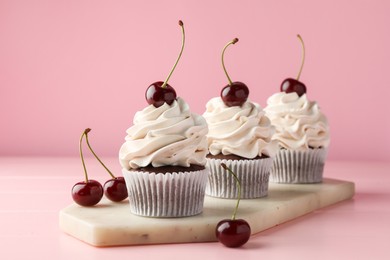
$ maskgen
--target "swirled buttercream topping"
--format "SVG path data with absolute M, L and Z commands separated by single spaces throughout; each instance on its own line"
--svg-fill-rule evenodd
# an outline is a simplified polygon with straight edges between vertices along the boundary
M 207 136 L 208 145 L 210 154 L 215 155 L 220 154 L 227 155 L 231 154 L 250 159 L 264 155 L 273 157 L 278 149 L 277 142 L 270 140 L 275 130 L 270 121 L 265 115 L 265 113 L 259 105 L 248 100 L 243 105 L 230 107 L 226 106 L 220 97 L 214 97 L 206 105 L 206 111 L 203 115 L 207 122 L 209 127 L 209 132 Z
M 157 108 L 151 105 L 136 113 L 133 122 L 133 126 L 126 130 L 125 142 L 121 147 L 119 153 L 119 159 L 123 168 L 130 169 L 134 169 L 151 165 L 155 167 L 170 165 L 188 167 L 192 164 L 201 165 L 205 165 L 206 161 L 205 157 L 207 153 L 207 143 L 206 136 L 208 129 L 205 119 L 201 116 L 191 112 L 187 103 L 182 98 L 177 98 L 171 105 L 165 104 Z
M 300 97 L 295 93 L 289 93 L 281 92 L 275 94 L 268 98 L 267 103 L 267 107 L 265 108 L 266 114 L 270 119 L 272 123 L 276 128 L 276 132 L 273 137 L 273 139 L 277 140 L 280 146 L 286 149 L 299 150 L 305 150 L 311 148 L 323 148 L 328 146 L 330 141 L 329 132 L 329 128 L 327 119 L 320 109 L 317 103 L 308 100 L 306 94 L 305 94 Z

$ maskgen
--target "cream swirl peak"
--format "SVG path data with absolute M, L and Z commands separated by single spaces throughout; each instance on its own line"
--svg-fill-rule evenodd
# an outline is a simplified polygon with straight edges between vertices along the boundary
M 268 98 L 267 103 L 267 107 L 265 108 L 266 114 L 270 119 L 272 123 L 276 128 L 276 132 L 273 137 L 273 139 L 278 140 L 281 147 L 294 150 L 305 150 L 311 148 L 323 148 L 328 146 L 330 141 L 328 121 L 324 114 L 320 110 L 319 106 L 316 102 L 308 100 L 306 94 L 304 94 L 300 97 L 295 93 L 287 93 L 281 92 L 275 94 Z
M 272 141 L 271 138 L 275 131 L 269 120 L 259 105 L 248 100 L 240 106 L 226 106 L 220 97 L 214 97 L 206 105 L 206 111 L 203 115 L 207 122 L 209 127 L 209 132 L 207 137 L 210 154 L 215 155 L 220 154 L 227 155 L 232 154 L 246 158 L 252 159 L 258 156 L 266 155 L 272 157 L 275 155 L 278 149 L 276 141 Z
M 205 165 L 206 161 L 205 157 L 207 153 L 207 143 L 206 136 L 208 129 L 205 119 L 201 116 L 191 112 L 187 103 L 182 98 L 177 98 L 171 105 L 165 104 L 157 108 L 151 105 L 136 113 L 133 122 L 133 126 L 126 131 L 125 143 L 121 147 L 119 153 L 119 160 L 123 168 L 127 169 L 143 167 L 150 165 L 157 167 L 169 165 L 189 167 L 190 164 Z

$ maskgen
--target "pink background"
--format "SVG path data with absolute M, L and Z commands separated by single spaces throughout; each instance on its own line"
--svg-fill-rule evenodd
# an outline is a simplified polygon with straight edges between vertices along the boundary
M 78 156 L 78 138 L 86 126 L 92 128 L 90 140 L 97 153 L 103 156 L 116 155 L 135 112 L 145 107 L 144 92 L 151 82 L 165 79 L 180 49 L 181 37 L 177 20 L 184 20 L 187 36 L 187 44 L 182 58 L 170 82 L 180 96 L 187 100 L 194 112 L 203 113 L 206 101 L 217 95 L 227 82 L 220 64 L 220 52 L 225 43 L 237 36 L 241 41 L 226 52 L 226 65 L 233 80 L 245 82 L 251 90 L 250 99 L 265 106 L 267 97 L 279 90 L 280 82 L 287 77 L 295 77 L 299 68 L 301 48 L 295 34 L 302 34 L 307 47 L 307 59 L 301 79 L 307 86 L 309 98 L 318 102 L 330 121 L 332 138 L 329 158 L 348 160 L 390 160 L 390 118 L 387 104 L 390 94 L 388 75 L 390 71 L 390 1 L 361 1 L 331 0 L 322 2 L 305 0 L 297 1 L 186 1 L 61 1 L 41 0 L 33 1 L 0 1 L 0 155 L 31 155 Z

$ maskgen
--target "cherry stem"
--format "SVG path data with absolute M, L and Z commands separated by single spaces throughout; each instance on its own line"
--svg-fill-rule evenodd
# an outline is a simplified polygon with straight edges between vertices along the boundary
M 105 165 L 96 154 L 90 145 L 88 137 L 88 132 L 92 130 L 90 128 L 89 131 L 85 133 L 86 142 L 90 151 L 91 151 L 94 156 L 99 162 L 106 170 L 111 176 L 112 178 L 116 178 L 112 173 Z
M 297 79 L 298 81 L 301 75 L 302 70 L 304 65 L 305 59 L 305 47 L 304 42 L 301 36 L 298 34 L 297 36 L 301 43 L 302 47 L 302 52 L 303 50 L 302 57 L 301 66 L 299 72 L 297 76 Z
M 221 163 L 221 165 L 225 170 L 229 171 L 229 172 L 234 178 L 238 187 L 238 197 L 236 205 L 232 216 L 232 220 L 235 220 L 241 197 L 241 185 L 239 180 L 237 176 L 230 168 L 225 165 L 227 164 Z
M 226 44 L 223 49 L 222 54 L 222 63 L 223 69 L 229 82 L 229 85 L 232 85 L 232 81 L 227 72 L 224 62 L 224 55 L 225 51 L 227 48 L 229 46 L 238 42 L 239 39 L 238 38 L 234 38 L 234 39 Z
M 85 135 L 86 137 L 88 131 L 89 133 L 90 129 L 88 128 L 86 129 L 85 129 L 80 138 L 79 144 L 79 148 L 80 156 L 82 163 L 84 171 L 85 177 L 85 182 L 88 183 L 88 177 L 87 170 L 85 164 L 82 148 L 82 141 Z
M 181 28 L 182 32 L 182 44 L 180 52 L 173 67 L 172 68 L 169 74 L 163 83 L 161 87 L 164 88 L 166 88 L 166 84 L 167 85 L 170 78 L 178 63 L 182 55 L 184 49 L 185 41 L 185 33 L 183 21 L 179 20 L 179 24 Z

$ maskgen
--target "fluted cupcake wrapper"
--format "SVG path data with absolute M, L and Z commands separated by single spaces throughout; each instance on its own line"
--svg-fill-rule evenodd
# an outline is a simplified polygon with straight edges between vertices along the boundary
M 208 170 L 185 172 L 161 173 L 134 171 L 130 171 L 123 169 L 122 172 L 126 182 L 129 196 L 130 210 L 133 214 L 150 217 L 181 217 L 197 215 L 202 212 L 203 207 Z
M 323 171 L 326 157 L 327 153 L 327 149 L 323 148 L 317 149 L 310 149 L 306 151 L 280 150 L 277 154 L 274 160 L 273 166 L 270 177 L 270 182 L 281 183 L 317 183 L 322 182 L 323 176 Z
M 236 160 L 214 159 L 207 158 L 207 167 L 209 168 L 208 183 L 206 187 L 206 195 L 222 198 L 229 198 L 233 199 L 238 197 L 238 187 L 234 178 L 231 173 L 230 173 L 221 167 L 221 163 L 225 163 L 233 172 L 235 172 L 241 184 L 241 198 L 245 199 L 249 199 L 263 197 L 268 195 L 269 176 L 272 165 L 273 158 L 256 159 L 250 160 Z

